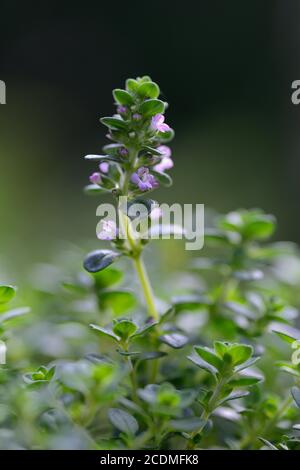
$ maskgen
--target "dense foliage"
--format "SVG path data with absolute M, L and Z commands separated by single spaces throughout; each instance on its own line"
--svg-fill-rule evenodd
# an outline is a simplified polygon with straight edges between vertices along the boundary
M 277 226 L 274 217 L 259 210 L 238 210 L 224 216 L 209 214 L 206 222 L 204 250 L 191 254 L 186 271 L 179 273 L 160 271 L 157 259 L 153 279 L 159 280 L 159 296 L 154 294 L 143 258 L 144 251 L 149 251 L 148 239 L 132 231 L 130 208 L 135 202 L 141 205 L 151 233 L 176 233 L 179 227 L 162 225 L 158 204 L 147 195 L 161 185 L 169 186 L 173 183 L 167 171 L 173 167 L 170 148 L 166 145 L 175 134 L 163 118 L 168 105 L 159 98 L 160 88 L 148 77 L 126 80 L 126 88 L 113 90 L 117 114 L 100 120 L 108 129 L 109 144 L 104 146 L 104 155 L 88 155 L 86 159 L 99 165 L 85 191 L 93 195 L 111 194 L 117 208 L 119 225 L 112 221 L 102 221 L 97 232 L 99 239 L 110 245 L 87 254 L 81 269 L 82 251 L 72 246 L 60 253 L 53 265 L 39 265 L 33 272 L 27 298 L 32 310 L 17 305 L 14 286 L 0 285 L 0 337 L 8 350 L 7 364 L 0 365 L 0 447 L 23 449 L 205 449 L 298 449 L 300 424 L 300 332 L 296 327 L 300 299 L 296 288 L 300 278 L 300 255 L 297 247 L 290 243 L 269 242 Z M 15 308 L 9 309 L 10 302 L 16 302 Z M 124 196 L 129 197 L 126 204 L 121 203 Z M 150 251 L 159 258 L 157 248 Z

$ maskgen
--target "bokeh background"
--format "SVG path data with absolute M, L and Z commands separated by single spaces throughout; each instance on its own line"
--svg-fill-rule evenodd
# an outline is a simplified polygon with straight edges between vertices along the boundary
M 169 102 L 168 121 L 176 131 L 173 152 L 176 165 L 173 171 L 174 187 L 157 193 L 157 200 L 172 202 L 199 202 L 218 211 L 228 211 L 232 209 L 258 207 L 276 215 L 279 223 L 277 238 L 300 242 L 300 108 L 291 104 L 291 81 L 300 78 L 300 3 L 296 1 L 254 0 L 250 2 L 232 1 L 133 1 L 121 3 L 96 1 L 74 2 L 21 2 L 2 0 L 0 10 L 0 78 L 7 84 L 7 104 L 0 107 L 0 258 L 15 276 L 21 275 L 34 262 L 48 262 L 61 240 L 81 246 L 89 239 L 96 245 L 95 229 L 97 200 L 84 195 L 82 190 L 93 167 L 83 160 L 85 153 L 98 153 L 105 142 L 105 128 L 98 123 L 101 116 L 111 114 L 113 110 L 111 88 L 122 86 L 127 77 L 148 74 L 159 83 L 165 97 Z

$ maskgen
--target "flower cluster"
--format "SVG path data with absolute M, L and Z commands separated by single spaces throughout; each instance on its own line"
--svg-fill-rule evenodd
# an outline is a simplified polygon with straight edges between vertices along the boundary
M 126 80 L 126 89 L 115 89 L 113 93 L 117 113 L 110 117 L 105 117 L 100 120 L 108 129 L 107 137 L 112 143 L 105 145 L 103 149 L 106 154 L 100 155 L 87 155 L 86 159 L 99 162 L 98 170 L 90 175 L 90 185 L 85 189 L 89 192 L 94 193 L 108 191 L 118 195 L 122 194 L 131 197 L 135 197 L 142 193 L 150 191 L 161 185 L 169 186 L 172 182 L 170 176 L 164 172 L 173 168 L 173 161 L 171 157 L 171 150 L 166 144 L 174 137 L 174 132 L 166 122 L 164 114 L 167 104 L 158 98 L 160 91 L 158 85 L 147 76 L 139 78 Z

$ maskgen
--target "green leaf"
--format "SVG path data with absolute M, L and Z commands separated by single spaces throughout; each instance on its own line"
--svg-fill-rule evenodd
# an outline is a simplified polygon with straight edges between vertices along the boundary
M 274 233 L 276 226 L 276 221 L 274 217 L 270 215 L 260 215 L 257 219 L 248 224 L 245 229 L 243 234 L 245 238 L 250 239 L 258 239 L 260 240 L 268 238 Z
M 128 413 L 120 409 L 115 408 L 111 408 L 108 412 L 109 419 L 112 424 L 120 431 L 123 432 L 128 435 L 132 436 L 136 434 L 139 428 L 137 420 L 134 417 Z
M 121 130 L 127 130 L 127 125 L 125 121 L 121 119 L 112 117 L 104 117 L 100 119 L 101 123 L 108 127 L 112 129 Z
M 1 324 L 7 321 L 12 320 L 21 316 L 23 316 L 29 313 L 30 312 L 30 308 L 28 307 L 22 307 L 7 311 L 3 314 L 0 315 L 0 324 Z
M 125 105 L 130 106 L 134 104 L 134 100 L 130 93 L 127 91 L 120 89 L 116 89 L 112 91 L 113 95 L 113 96 L 116 102 L 122 105 Z
M 122 290 L 115 290 L 113 291 L 105 291 L 100 293 L 99 297 L 100 305 L 105 309 L 111 309 L 116 316 L 117 316 L 133 308 L 136 304 L 136 300 L 134 295 L 130 291 Z
M 113 332 L 123 340 L 126 341 L 137 331 L 137 325 L 133 322 L 129 320 L 123 319 L 125 320 L 120 320 L 116 322 L 115 323 L 113 327 Z
M 300 407 L 300 388 L 299 388 L 295 386 L 293 388 L 292 386 L 291 393 L 295 402 L 299 409 Z
M 256 210 L 248 210 L 250 211 L 240 210 L 242 211 L 231 212 L 224 217 L 220 219 L 219 224 L 220 227 L 226 230 L 237 232 L 241 234 L 243 238 L 249 240 L 254 239 L 261 240 L 270 237 L 274 232 L 276 223 L 274 217 L 270 215 L 268 215 Z
M 90 185 L 85 186 L 84 191 L 87 195 L 98 195 L 102 194 L 107 193 L 107 189 L 104 188 L 98 185 L 94 184 L 90 184 Z
M 194 346 L 194 349 L 196 352 L 202 359 L 210 364 L 220 371 L 221 370 L 223 365 L 223 361 L 212 351 L 209 348 L 200 346 Z
M 176 308 L 172 307 L 167 310 L 167 311 L 162 314 L 160 319 L 159 322 L 161 324 L 170 321 L 175 314 L 175 309 Z
M 272 450 L 278 450 L 278 448 L 272 444 L 272 443 L 265 439 L 261 437 L 258 437 L 259 440 L 269 448 Z
M 49 381 L 53 378 L 55 373 L 56 367 L 55 366 L 51 367 L 47 372 L 46 375 L 46 379 Z
M 119 342 L 120 338 L 112 331 L 94 324 L 90 324 L 90 327 L 95 330 L 104 335 L 113 339 L 118 342 Z
M 288 325 L 284 325 L 280 326 L 280 327 L 280 331 L 279 332 L 279 327 L 277 324 L 276 326 L 276 330 L 271 330 L 284 341 L 289 344 L 293 344 L 296 341 L 300 341 L 300 330 L 297 329 L 289 326 Z
M 224 303 L 224 307 L 225 307 L 234 313 L 238 315 L 241 315 L 252 320 L 256 320 L 256 316 L 255 313 L 242 303 L 233 301 L 229 301 Z
M 253 357 L 241 365 L 235 367 L 235 372 L 240 372 L 247 368 L 252 366 L 253 365 L 258 361 L 260 360 L 260 357 Z
M 168 131 L 164 132 L 158 132 L 156 137 L 163 143 L 167 143 L 171 141 L 174 138 L 175 134 L 174 130 L 171 127 Z
M 138 357 L 139 361 L 148 360 L 155 360 L 166 356 L 167 354 L 167 353 L 160 351 L 151 351 L 143 353 Z
M 163 156 L 163 153 L 158 150 L 158 149 L 148 146 L 143 146 L 143 150 L 145 150 L 151 154 L 157 156 Z
M 16 293 L 16 288 L 10 285 L 0 285 L 0 304 L 8 303 L 15 295 Z
M 232 359 L 232 363 L 234 367 L 235 366 L 245 363 L 251 356 L 253 352 L 253 350 L 252 346 L 248 345 L 240 344 L 231 344 L 229 350 L 228 348 L 227 354 L 229 354 Z
M 84 157 L 85 160 L 101 162 L 107 162 L 111 161 L 114 162 L 118 162 L 122 161 L 120 159 L 110 155 L 101 155 L 89 154 Z
M 155 384 L 149 384 L 143 389 L 139 389 L 138 392 L 139 397 L 144 401 L 150 404 L 155 404 L 157 392 L 159 388 L 159 385 Z
M 230 401 L 242 398 L 249 395 L 249 393 L 248 391 L 244 391 L 238 390 L 231 393 L 226 397 L 219 402 L 218 405 L 218 406 L 222 405 L 227 402 Z
M 126 89 L 131 92 L 136 92 L 139 85 L 139 82 L 137 80 L 133 79 L 127 79 L 126 82 Z
M 139 85 L 137 89 L 137 92 L 140 96 L 149 98 L 154 99 L 158 97 L 160 93 L 160 90 L 157 84 L 153 82 L 149 81 L 147 82 L 145 82 Z
M 170 420 L 169 424 L 172 430 L 176 431 L 187 432 L 192 432 L 202 428 L 205 423 L 205 421 L 200 419 L 200 418 L 193 417 L 193 418 Z
M 261 270 L 255 269 L 256 270 L 240 271 L 235 271 L 233 274 L 234 277 L 239 280 L 244 281 L 255 281 L 263 279 L 264 275 L 264 274 Z
M 172 186 L 173 182 L 172 178 L 169 175 L 169 174 L 161 172 L 157 172 L 153 170 L 151 170 L 151 172 L 156 179 L 161 185 L 165 187 L 169 187 Z
M 124 148 L 124 146 L 123 144 L 111 143 L 113 144 L 108 144 L 103 147 L 103 151 L 111 156 L 116 156 L 120 158 L 120 149 Z
M 139 83 L 150 82 L 152 81 L 150 76 L 149 75 L 145 75 L 141 77 L 138 77 L 137 79 Z
M 110 250 L 95 250 L 87 255 L 84 261 L 84 267 L 87 271 L 91 273 L 95 273 L 100 271 L 104 269 L 113 263 L 117 258 L 121 256 L 119 253 L 114 252 Z
M 185 346 L 188 342 L 188 338 L 185 336 L 181 334 L 177 333 L 171 333 L 169 334 L 165 334 L 161 336 L 160 335 L 160 340 L 164 343 L 171 347 L 175 349 L 179 349 Z
M 208 305 L 211 303 L 208 298 L 204 296 L 194 295 L 187 295 L 183 296 L 177 296 L 172 298 L 172 303 L 177 313 L 186 310 L 188 311 L 193 310 L 198 310 L 198 309 Z
M 149 330 L 151 330 L 159 323 L 154 321 L 148 323 L 138 328 L 138 330 L 132 335 L 132 339 L 137 337 L 142 336 L 149 332 Z
M 223 357 L 226 352 L 227 352 L 229 347 L 230 347 L 230 343 L 226 342 L 219 341 L 215 341 L 214 344 L 214 348 L 216 353 L 221 357 Z
M 262 381 L 262 378 L 260 377 L 255 377 L 247 376 L 249 377 L 244 376 L 246 377 L 242 377 L 235 379 L 233 379 L 228 382 L 228 385 L 232 387 L 232 388 L 241 387 L 245 387 L 254 385 Z
M 160 114 L 164 112 L 165 108 L 165 103 L 160 100 L 155 99 L 151 99 L 144 101 L 141 105 L 139 111 L 145 117 L 151 117 L 157 114 Z
M 123 275 L 122 271 L 121 271 L 111 267 L 104 270 L 100 271 L 96 273 L 92 273 L 97 289 L 98 289 L 102 290 L 120 282 L 122 280 L 123 276 Z
M 294 377 L 300 378 L 300 371 L 299 371 L 297 366 L 292 364 L 288 362 L 282 361 L 277 361 L 275 365 L 282 371 L 291 375 Z
M 219 230 L 215 229 L 207 229 L 206 228 L 204 238 L 205 236 L 205 242 L 216 245 L 226 245 L 230 244 L 230 240 L 227 235 L 227 234 Z
M 217 370 L 216 368 L 209 363 L 205 361 L 199 356 L 195 354 L 191 355 L 186 358 L 188 359 L 200 368 L 208 372 L 214 376 L 216 376 Z

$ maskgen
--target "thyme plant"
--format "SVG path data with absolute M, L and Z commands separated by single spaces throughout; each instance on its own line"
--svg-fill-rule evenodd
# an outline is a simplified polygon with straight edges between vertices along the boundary
M 277 225 L 275 218 L 259 209 L 233 211 L 225 215 L 214 215 L 207 218 L 204 249 L 199 253 L 192 253 L 183 272 L 160 274 L 160 300 L 154 292 L 143 256 L 152 234 L 174 234 L 181 228 L 163 224 L 159 204 L 152 199 L 154 190 L 160 186 L 171 187 L 172 181 L 169 172 L 173 166 L 172 151 L 168 145 L 175 133 L 165 121 L 166 102 L 160 98 L 160 88 L 148 76 L 126 80 L 125 88 L 113 90 L 116 114 L 100 119 L 107 129 L 108 144 L 104 146 L 102 155 L 87 155 L 86 159 L 95 165 L 85 192 L 97 196 L 110 195 L 116 208 L 117 220 L 107 217 L 97 225 L 97 235 L 103 247 L 88 254 L 81 269 L 83 255 L 80 249 L 68 248 L 50 265 L 38 265 L 30 276 L 31 285 L 26 294 L 33 311 L 29 316 L 27 307 L 7 309 L 15 294 L 15 287 L 0 285 L 0 337 L 9 351 L 6 364 L 0 364 L 0 449 L 139 449 L 148 450 L 175 449 L 292 450 L 300 448 L 299 408 L 300 404 L 300 331 L 297 327 L 300 300 L 297 285 L 299 281 L 300 251 L 294 244 L 271 241 Z M 96 214 L 104 216 L 100 205 Z M 138 225 L 136 218 L 136 206 L 139 210 Z

